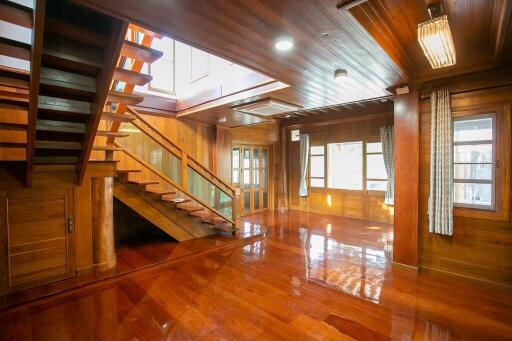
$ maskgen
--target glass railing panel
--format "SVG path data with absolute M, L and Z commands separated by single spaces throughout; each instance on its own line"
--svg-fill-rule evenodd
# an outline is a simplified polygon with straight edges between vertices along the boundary
M 233 204 L 233 199 L 228 195 L 217 187 L 196 171 L 190 167 L 187 167 L 187 190 L 208 205 L 221 213 L 227 217 L 233 220 L 233 214 L 232 210 Z
M 181 184 L 180 175 L 180 159 L 150 137 L 134 125 L 131 123 L 123 122 L 120 127 L 119 131 L 129 133 L 128 137 L 116 139 L 116 143 L 122 146 L 142 160 L 149 164 L 177 184 Z

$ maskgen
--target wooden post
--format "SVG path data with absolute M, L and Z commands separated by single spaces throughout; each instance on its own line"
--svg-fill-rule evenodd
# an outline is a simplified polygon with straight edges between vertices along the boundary
M 395 178 L 394 183 L 394 229 L 393 252 L 393 262 L 414 267 L 418 267 L 418 250 L 419 186 L 419 124 L 420 116 L 418 90 L 413 88 L 410 93 L 396 96 L 394 102 L 394 141 L 395 146 L 394 157 Z
M 186 152 L 182 150 L 181 155 L 181 163 L 180 172 L 181 186 L 183 190 L 187 190 L 187 171 L 188 157 Z
M 91 185 L 92 213 L 93 239 L 93 267 L 101 272 L 115 267 L 116 263 L 116 258 L 114 242 L 113 207 L 113 177 L 103 177 L 99 178 L 91 178 Z

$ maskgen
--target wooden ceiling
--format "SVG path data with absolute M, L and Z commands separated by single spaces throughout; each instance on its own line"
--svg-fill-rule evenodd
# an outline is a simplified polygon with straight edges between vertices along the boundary
M 388 91 L 398 85 L 490 68 L 508 63 L 511 42 L 510 14 L 512 0 L 441 0 L 449 16 L 457 53 L 457 66 L 438 70 L 431 69 L 417 42 L 416 35 L 417 24 L 428 19 L 427 5 L 435 0 L 250 0 L 172 1 L 150 0 L 143 1 L 127 0 L 73 0 L 73 1 L 130 21 L 242 65 L 290 85 L 290 87 L 261 95 L 248 96 L 247 101 L 271 97 L 309 109 L 329 106 L 391 95 Z M 240 103 L 238 99 L 215 107 L 206 105 L 204 109 L 187 111 L 187 118 L 213 124 L 235 126 L 269 121 L 235 113 L 230 107 Z M 291 35 L 296 43 L 294 49 L 287 53 L 279 53 L 274 48 L 274 40 L 280 35 Z M 349 77 L 343 84 L 335 83 L 333 73 L 339 68 L 348 70 Z M 336 7 L 345 1 L 358 4 L 347 10 L 340 10 Z M 226 122 L 218 121 L 226 117 Z
M 456 51 L 457 62 L 455 66 L 434 70 L 430 66 L 417 41 L 417 24 L 428 19 L 427 5 L 439 1 L 429 0 L 369 0 L 349 9 L 350 12 L 384 49 L 395 62 L 407 73 L 409 81 L 419 82 L 432 79 L 488 69 L 505 64 L 510 62 L 510 47 L 512 35 L 510 21 L 512 6 L 512 1 L 506 0 L 441 0 L 443 8 L 448 17 Z

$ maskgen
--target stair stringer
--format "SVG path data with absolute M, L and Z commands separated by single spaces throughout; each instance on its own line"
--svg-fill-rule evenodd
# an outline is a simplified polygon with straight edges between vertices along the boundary
M 142 190 L 137 190 L 135 185 L 129 185 L 115 178 L 114 187 L 114 197 L 133 210 L 160 229 L 178 241 L 183 241 L 207 236 L 215 234 L 215 231 L 207 225 L 202 223 L 200 218 L 193 216 L 189 216 L 180 210 L 171 207 L 156 196 L 150 193 L 146 193 Z

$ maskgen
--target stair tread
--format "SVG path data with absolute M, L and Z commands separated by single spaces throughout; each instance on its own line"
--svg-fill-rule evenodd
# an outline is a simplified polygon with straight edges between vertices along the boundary
M 128 183 L 140 185 L 145 185 L 160 184 L 160 182 L 159 181 L 141 180 L 129 180 Z
M 53 58 L 52 62 L 63 63 L 72 63 L 94 68 L 100 70 L 103 66 L 103 51 L 101 48 L 83 44 L 79 41 L 76 41 L 64 36 L 50 33 L 46 33 L 43 42 L 43 56 L 48 56 Z
M 145 97 L 138 95 L 125 93 L 117 91 L 111 90 L 110 90 L 107 97 L 107 101 L 112 102 L 116 102 L 125 104 L 130 105 L 135 105 L 143 101 Z
M 162 200 L 165 201 L 175 204 L 181 204 L 191 202 L 191 200 L 190 199 L 176 198 L 169 198 L 163 197 Z
M 125 40 L 121 49 L 121 56 L 129 57 L 129 58 L 141 61 L 148 63 L 152 63 L 154 62 L 163 56 L 163 52 L 129 41 Z
M 29 10 L 15 3 L 8 3 L 2 2 L 0 5 L 0 20 L 8 22 L 15 25 L 20 26 L 27 28 L 32 29 L 33 25 L 32 14 Z
M 96 79 L 93 77 L 86 76 L 70 72 L 54 69 L 53 68 L 41 67 L 40 82 L 42 85 L 51 86 L 63 89 L 84 92 L 93 94 L 96 93 Z
M 120 68 L 116 68 L 113 75 L 114 80 L 122 81 L 129 84 L 137 85 L 141 86 L 145 85 L 150 82 L 154 78 L 150 75 L 149 75 L 134 71 Z
M 89 102 L 73 100 L 50 96 L 45 96 L 39 95 L 38 100 L 38 110 L 46 110 L 54 112 L 64 113 L 69 114 L 76 114 L 91 115 L 91 103 Z
M 27 124 L 12 123 L 6 122 L 0 122 L 0 130 L 17 131 L 26 131 L 27 129 Z
M 2 75 L 1 77 L 0 75 L 0 85 L 2 85 L 16 88 L 21 89 L 27 90 L 29 89 L 30 83 L 28 80 L 13 76 L 9 77 L 9 76 Z
M 186 211 L 190 213 L 197 212 L 204 210 L 204 208 L 195 206 L 178 206 L 178 208 Z
M 36 140 L 35 143 L 35 148 L 38 149 L 58 149 L 77 150 L 81 150 L 83 145 L 79 142 L 69 141 L 52 141 Z
M 50 120 L 46 120 L 38 119 L 36 123 L 36 130 L 45 131 L 59 132 L 66 133 L 78 133 L 82 134 L 86 132 L 86 127 L 84 123 L 79 123 L 63 121 Z
M 72 156 L 34 156 L 34 163 L 39 164 L 64 164 L 77 163 L 78 161 L 78 157 Z
M 136 119 L 136 116 L 132 114 L 126 113 L 125 113 L 104 112 L 103 111 L 101 119 L 103 120 L 107 120 L 124 122 L 128 122 L 132 121 Z
M 155 194 L 165 195 L 174 194 L 177 192 L 175 191 L 166 190 L 158 189 L 146 188 L 145 191 L 148 192 Z
M 117 132 L 107 131 L 98 130 L 96 134 L 98 136 L 119 137 L 118 138 L 124 137 L 128 137 L 129 135 L 129 134 L 121 132 Z
M 49 17 L 45 18 L 45 31 L 55 34 L 63 35 L 68 38 L 73 40 L 82 42 L 82 43 L 99 47 L 105 47 L 108 41 L 108 37 L 82 28 L 76 25 L 74 25 Z
M 117 172 L 120 173 L 125 173 L 138 172 L 138 173 L 142 171 L 139 169 L 117 169 Z

